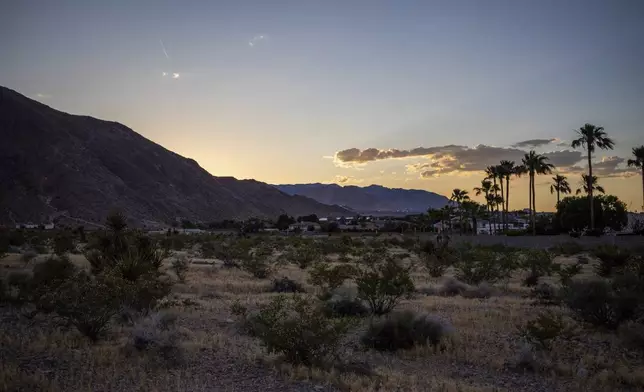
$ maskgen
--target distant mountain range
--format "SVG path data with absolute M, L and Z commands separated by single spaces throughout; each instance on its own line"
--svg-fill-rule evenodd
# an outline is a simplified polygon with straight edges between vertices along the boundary
M 342 186 L 335 184 L 326 184 L 314 183 L 312 184 L 297 184 L 275 185 L 278 189 L 288 194 L 305 196 L 314 199 L 321 203 L 339 205 L 345 207 L 362 214 L 413 213 L 425 212 L 429 208 L 440 208 L 446 205 L 450 200 L 446 197 L 429 191 L 383 187 L 378 185 L 373 185 L 365 187 L 351 186 Z
M 232 177 L 214 177 L 193 160 L 181 156 L 145 138 L 122 124 L 84 116 L 72 115 L 58 111 L 0 85 L 0 224 L 8 224 L 32 222 L 39 223 L 53 219 L 68 219 L 72 222 L 101 222 L 112 209 L 119 209 L 135 221 L 171 222 L 178 218 L 204 222 L 227 219 L 243 219 L 253 217 L 274 218 L 283 213 L 296 216 L 314 213 L 320 215 L 346 215 L 351 212 L 338 206 L 326 205 L 303 196 L 286 194 L 270 185 L 252 180 L 238 180 Z

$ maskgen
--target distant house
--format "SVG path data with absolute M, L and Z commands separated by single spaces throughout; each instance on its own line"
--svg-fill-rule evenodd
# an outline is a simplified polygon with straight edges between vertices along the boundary
M 39 224 L 29 223 L 25 223 L 21 224 L 16 224 L 16 229 L 38 229 L 51 230 L 55 228 L 55 227 L 54 223 Z
M 321 231 L 321 227 L 320 224 L 312 222 L 297 222 L 299 223 L 294 223 L 290 225 L 289 224 L 288 231 L 303 231 L 301 232 L 310 231 Z
M 201 229 L 178 229 L 179 232 L 183 234 L 187 234 L 190 235 L 206 233 L 206 231 Z

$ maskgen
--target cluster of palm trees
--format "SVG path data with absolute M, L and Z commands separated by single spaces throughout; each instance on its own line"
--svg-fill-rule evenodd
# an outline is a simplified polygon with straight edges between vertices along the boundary
M 501 226 L 507 230 L 508 226 L 510 183 L 512 177 L 529 176 L 529 210 L 532 232 L 536 235 L 536 203 L 535 180 L 538 175 L 551 174 L 555 168 L 547 156 L 532 150 L 525 154 L 520 164 L 516 164 L 512 161 L 503 160 L 497 165 L 488 166 L 485 171 L 486 176 L 481 182 L 481 186 L 473 189 L 477 196 L 483 195 L 485 199 L 485 207 L 471 200 L 468 190 L 454 189 L 450 199 L 458 207 L 461 230 L 463 226 L 463 220 L 465 213 L 475 221 L 476 216 L 489 215 L 492 219 L 495 233 Z M 595 225 L 593 196 L 596 192 L 605 193 L 604 189 L 598 182 L 598 177 L 593 175 L 592 157 L 596 149 L 610 150 L 614 149 L 614 141 L 606 135 L 604 128 L 587 123 L 576 131 L 576 137 L 571 144 L 572 148 L 582 148 L 587 152 L 588 168 L 588 174 L 582 174 L 581 178 L 580 187 L 576 190 L 576 194 L 584 193 L 588 195 L 590 206 L 590 229 L 594 230 Z M 566 176 L 557 173 L 552 179 L 550 191 L 557 194 L 557 204 L 559 204 L 561 195 L 571 194 L 572 190 Z M 627 166 L 641 169 L 642 183 L 643 211 L 644 209 L 644 145 L 632 149 L 634 159 L 628 159 Z M 454 207 L 448 206 L 438 213 L 442 220 L 445 215 L 449 218 Z

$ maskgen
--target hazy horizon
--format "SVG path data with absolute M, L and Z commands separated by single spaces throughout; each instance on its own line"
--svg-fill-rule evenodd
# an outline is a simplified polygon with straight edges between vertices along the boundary
M 117 121 L 170 150 L 195 160 L 213 175 L 260 180 L 271 184 L 330 183 L 427 190 L 448 196 L 453 188 L 470 190 L 481 183 L 481 169 L 502 159 L 519 160 L 530 147 L 547 154 L 576 190 L 581 173 L 586 171 L 585 151 L 569 148 L 575 130 L 587 122 L 604 127 L 617 144 L 613 151 L 595 151 L 595 171 L 607 193 L 619 196 L 631 210 L 641 210 L 642 177 L 624 167 L 633 147 L 644 144 L 644 49 L 643 2 L 572 1 L 562 2 L 465 1 L 443 2 L 406 1 L 300 2 L 221 2 L 206 5 L 199 2 L 111 2 L 73 1 L 49 2 L 24 1 L 6 6 L 0 18 L 0 83 L 60 111 Z M 549 192 L 549 176 L 537 176 L 537 210 L 553 211 L 556 197 Z M 527 207 L 527 178 L 512 179 L 510 209 Z

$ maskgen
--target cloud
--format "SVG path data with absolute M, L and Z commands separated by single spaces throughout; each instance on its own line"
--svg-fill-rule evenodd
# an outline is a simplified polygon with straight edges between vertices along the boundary
M 357 179 L 354 177 L 350 176 L 336 175 L 333 181 L 331 182 L 334 182 L 338 184 L 359 183 L 363 182 L 363 180 L 361 179 Z
M 249 40 L 248 45 L 251 47 L 253 47 L 259 44 L 264 41 L 268 38 L 266 35 L 256 35 L 251 39 Z
M 46 99 L 51 98 L 51 95 L 42 93 L 37 93 L 36 96 L 38 99 Z
M 593 175 L 594 175 L 600 178 L 605 177 L 630 177 L 639 174 L 637 168 L 629 167 L 626 164 L 626 159 L 621 157 L 613 156 L 606 157 L 602 157 L 601 161 L 593 163 Z M 572 166 L 563 170 L 565 173 L 570 175 L 575 174 L 586 174 L 588 171 L 587 167 L 577 166 Z
M 527 147 L 537 147 L 550 144 L 551 143 L 555 142 L 559 139 L 532 139 L 519 142 L 512 145 L 512 147 L 522 148 Z
M 518 143 L 524 146 L 551 143 L 558 139 L 534 139 L 517 143 L 510 147 L 502 147 L 483 145 L 472 147 L 457 145 L 422 147 L 407 150 L 370 148 L 363 150 L 352 148 L 339 151 L 334 154 L 333 159 L 335 165 L 341 167 L 361 168 L 371 162 L 393 159 L 423 158 L 423 161 L 405 164 L 405 170 L 407 174 L 417 173 L 422 178 L 432 178 L 444 175 L 452 175 L 467 176 L 483 171 L 489 166 L 498 164 L 502 160 L 508 160 L 520 164 L 528 149 L 515 147 Z M 582 151 L 565 149 L 543 153 L 556 168 L 556 172 L 566 174 L 580 174 L 588 171 L 581 166 L 585 158 Z M 625 158 L 612 156 L 602 158 L 602 160 L 593 164 L 594 174 L 600 177 L 626 177 L 637 174 L 636 170 L 627 167 Z

